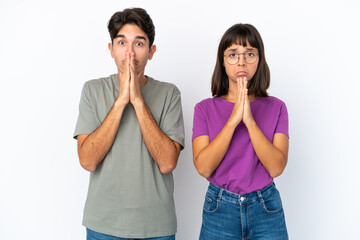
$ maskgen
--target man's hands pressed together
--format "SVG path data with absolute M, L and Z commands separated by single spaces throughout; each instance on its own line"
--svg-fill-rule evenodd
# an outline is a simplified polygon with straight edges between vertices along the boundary
M 120 84 L 119 94 L 116 100 L 118 104 L 124 107 L 130 102 L 134 105 L 144 102 L 141 92 L 141 86 L 146 84 L 147 78 L 143 75 L 144 71 L 136 73 L 136 62 L 134 53 L 126 52 L 126 58 L 123 63 L 125 67 L 123 72 L 118 74 L 118 80 Z M 142 77 L 143 81 L 141 82 Z

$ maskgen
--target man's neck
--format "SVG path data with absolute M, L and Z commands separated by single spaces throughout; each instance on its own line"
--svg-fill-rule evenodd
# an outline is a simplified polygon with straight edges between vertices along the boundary
M 144 75 L 141 76 L 139 82 L 140 80 L 140 87 L 142 87 L 146 85 L 148 80 L 148 77 Z

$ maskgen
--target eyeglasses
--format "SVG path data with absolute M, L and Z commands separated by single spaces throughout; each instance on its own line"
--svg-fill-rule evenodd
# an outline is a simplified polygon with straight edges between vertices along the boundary
M 237 64 L 240 58 L 240 55 L 244 55 L 244 56 L 245 61 L 249 64 L 252 64 L 256 62 L 258 58 L 258 53 L 254 51 L 247 51 L 249 52 L 241 53 L 231 53 L 227 55 L 224 55 L 225 59 L 228 64 L 233 65 Z

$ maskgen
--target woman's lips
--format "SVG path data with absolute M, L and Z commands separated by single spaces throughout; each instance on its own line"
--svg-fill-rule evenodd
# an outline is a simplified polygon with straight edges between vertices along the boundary
M 236 73 L 236 76 L 246 76 L 247 74 L 248 73 L 244 71 L 240 71 Z

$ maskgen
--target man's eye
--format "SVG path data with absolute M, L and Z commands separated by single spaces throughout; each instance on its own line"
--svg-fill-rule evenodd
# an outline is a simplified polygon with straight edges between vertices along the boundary
M 140 47 L 144 45 L 143 44 L 142 42 L 138 42 L 137 41 L 136 46 Z
M 125 45 L 125 42 L 123 41 L 119 41 L 119 45 Z

